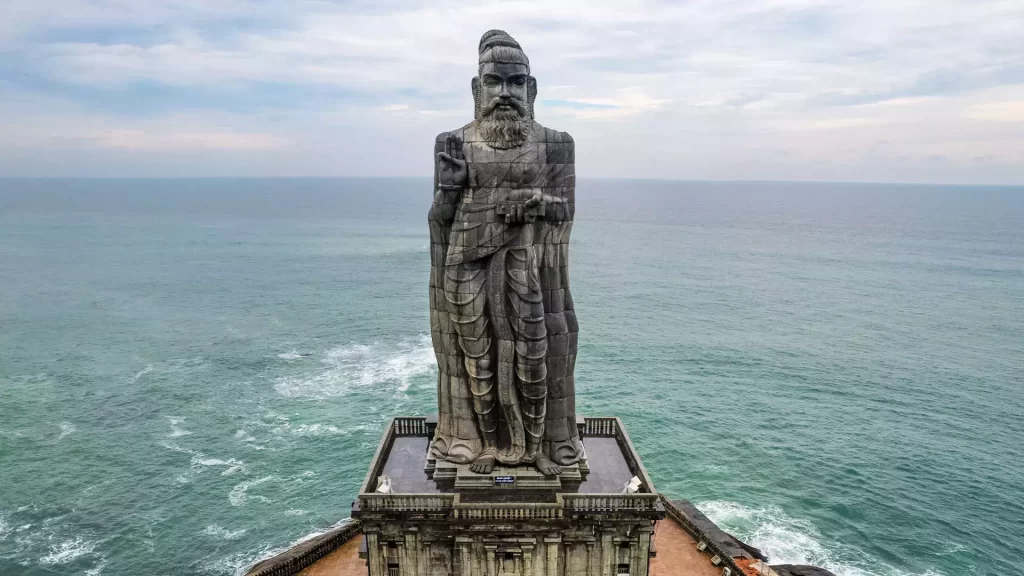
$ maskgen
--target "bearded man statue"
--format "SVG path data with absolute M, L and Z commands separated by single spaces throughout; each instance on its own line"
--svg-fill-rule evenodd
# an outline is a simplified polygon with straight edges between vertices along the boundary
M 435 191 L 429 217 L 431 240 L 430 315 L 432 339 L 438 365 L 438 422 L 431 448 L 433 456 L 458 464 L 469 464 L 473 472 L 490 473 L 496 465 L 534 464 L 544 475 L 556 475 L 582 457 L 583 449 L 576 431 L 573 375 L 577 349 L 578 326 L 569 289 L 568 245 L 574 211 L 574 142 L 568 134 L 545 128 L 533 120 L 537 85 L 522 47 L 504 31 L 485 32 L 479 44 L 479 74 L 471 83 L 475 106 L 475 120 L 459 129 L 438 135 L 435 145 Z

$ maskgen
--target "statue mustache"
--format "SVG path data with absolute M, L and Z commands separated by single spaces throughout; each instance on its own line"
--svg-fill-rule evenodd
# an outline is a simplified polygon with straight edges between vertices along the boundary
M 506 104 L 512 107 L 518 117 L 522 118 L 527 115 L 527 110 L 525 104 L 516 98 L 504 99 L 498 98 L 494 98 L 484 107 L 481 113 L 483 117 L 489 116 L 496 111 L 498 106 L 502 104 Z

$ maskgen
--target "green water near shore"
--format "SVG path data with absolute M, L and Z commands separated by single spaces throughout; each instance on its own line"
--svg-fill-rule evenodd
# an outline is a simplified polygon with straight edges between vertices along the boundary
M 714 519 L 767 551 L 772 561 L 820 563 L 841 576 L 923 574 L 951 576 L 1017 573 L 1017 551 L 1024 548 L 1024 389 L 1024 189 L 583 180 L 573 238 L 572 279 L 581 332 L 576 381 L 580 413 L 621 416 L 660 491 L 695 501 Z M 7 180 L 0 183 L 0 573 L 5 574 L 235 574 L 255 559 L 344 519 L 384 425 L 393 416 L 434 412 L 434 361 L 427 334 L 426 180 Z

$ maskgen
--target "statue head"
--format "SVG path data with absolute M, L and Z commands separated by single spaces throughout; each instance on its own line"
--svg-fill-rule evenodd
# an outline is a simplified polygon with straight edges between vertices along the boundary
M 518 43 L 504 31 L 490 30 L 482 36 L 479 46 L 479 73 L 472 81 L 475 106 L 475 117 L 480 135 L 490 146 L 506 149 L 521 145 L 525 141 L 533 122 L 533 104 L 536 97 L 536 80 L 530 75 L 529 60 Z

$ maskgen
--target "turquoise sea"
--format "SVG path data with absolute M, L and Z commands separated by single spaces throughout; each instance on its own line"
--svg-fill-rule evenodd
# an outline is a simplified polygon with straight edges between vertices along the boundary
M 660 491 L 696 502 L 714 520 L 767 552 L 773 562 L 819 563 L 841 576 L 952 576 L 1021 574 L 1024 523 L 1024 188 L 581 180 L 571 256 L 574 297 L 581 327 L 577 382 L 579 413 L 622 417 Z M 316 179 L 0 180 L 0 575 L 233 575 L 263 556 L 344 519 L 385 423 L 393 416 L 434 412 L 434 361 L 427 334 L 427 179 Z

